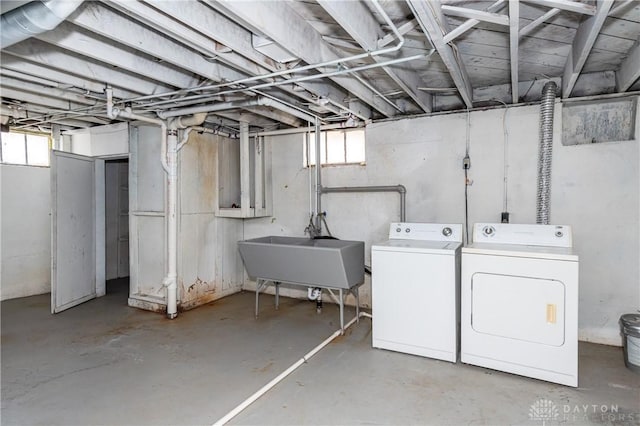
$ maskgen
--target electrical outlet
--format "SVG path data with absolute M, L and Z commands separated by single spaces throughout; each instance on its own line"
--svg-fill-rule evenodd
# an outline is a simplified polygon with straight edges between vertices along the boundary
M 466 170 L 470 169 L 470 163 L 471 165 L 470 158 L 467 154 L 463 159 L 463 169 Z

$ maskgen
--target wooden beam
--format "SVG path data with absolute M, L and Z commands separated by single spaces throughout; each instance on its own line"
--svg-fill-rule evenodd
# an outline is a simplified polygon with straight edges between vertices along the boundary
M 419 0 L 408 0 L 408 3 L 414 15 L 425 33 L 430 39 L 432 44 L 438 52 L 443 62 L 447 68 L 465 104 L 468 108 L 472 108 L 473 104 L 472 93 L 472 87 L 463 62 L 457 53 L 450 45 L 444 42 L 444 36 L 448 31 L 448 26 L 440 8 L 441 6 L 439 0 L 433 0 L 428 2 Z
M 469 19 L 462 24 L 457 27 L 449 32 L 444 36 L 444 42 L 448 43 L 450 42 L 475 26 L 481 22 L 477 19 Z M 506 0 L 498 0 L 486 9 L 487 12 L 497 12 L 501 10 L 506 4 Z
M 93 61 L 88 58 L 70 54 L 65 50 L 39 40 L 32 38 L 4 49 L 1 56 L 3 67 L 22 67 L 19 58 L 48 69 L 56 70 L 60 73 L 69 74 L 96 82 L 107 83 L 114 87 L 122 88 L 134 92 L 146 94 L 160 93 L 172 90 L 171 86 L 162 84 L 127 71 L 109 65 L 99 61 Z
M 156 2 L 149 4 L 141 2 L 120 0 L 109 4 L 132 18 L 145 24 L 188 46 L 211 60 L 228 65 L 251 76 L 266 74 L 285 68 L 284 64 L 280 64 L 253 49 L 250 32 L 198 2 Z M 297 102 L 299 98 L 304 102 L 311 102 L 315 96 L 326 96 L 328 92 L 334 92 L 333 97 L 337 99 L 346 97 L 346 93 L 342 93 L 336 88 L 330 88 L 317 82 L 310 82 L 289 86 L 281 86 L 280 90 L 292 96 L 290 102 Z M 336 114 L 340 112 L 340 108 L 329 105 L 328 109 Z M 224 44 L 232 45 L 233 49 Z M 280 93 L 279 97 L 284 99 Z
M 281 47 L 286 46 L 286 51 L 310 64 L 317 64 L 341 58 L 330 45 L 322 39 L 321 34 L 284 1 L 267 2 L 259 1 L 255 2 L 235 1 L 217 1 L 207 0 L 207 4 L 224 14 L 233 17 L 234 21 L 242 23 L 245 27 L 272 40 Z M 350 76 L 335 76 L 329 78 L 334 82 L 378 111 L 384 116 L 389 117 L 396 115 L 398 111 L 379 97 L 366 85 Z M 331 101 L 343 102 L 344 99 L 331 99 Z
M 418 27 L 416 20 L 412 20 L 397 26 L 398 32 L 404 36 L 406 34 Z M 389 33 L 379 40 L 378 41 L 378 48 L 382 48 L 393 42 L 396 38 L 395 34 Z
M 536 28 L 554 16 L 561 12 L 561 10 L 557 8 L 553 8 L 548 11 L 547 12 L 524 27 L 519 31 L 519 37 L 523 37 L 532 32 Z
M 518 72 L 518 63 L 519 57 L 518 53 L 519 49 L 519 5 L 518 0 L 509 0 L 509 15 L 510 37 L 510 61 L 511 75 L 512 97 L 512 103 L 517 104 L 519 99 L 518 86 L 519 81 Z
M 591 16 L 580 24 L 577 30 L 565 65 L 563 77 L 562 97 L 568 99 L 587 59 L 595 41 L 613 3 L 613 0 L 598 0 L 596 14 Z
M 568 11 L 589 15 L 595 15 L 596 11 L 596 7 L 594 6 L 576 1 L 566 0 L 523 0 L 532 4 L 536 4 Z
M 170 64 L 182 69 L 187 70 L 213 82 L 230 81 L 246 77 L 246 75 L 237 72 L 218 62 L 207 61 L 203 56 L 169 38 L 150 30 L 134 21 L 104 6 L 98 2 L 87 2 L 83 8 L 69 17 L 69 21 L 91 32 L 108 38 L 118 43 L 159 59 L 164 63 Z
M 510 25 L 508 16 L 474 9 L 452 6 L 442 5 L 442 12 L 447 15 L 460 17 L 469 19 L 473 19 L 505 26 L 509 26 Z
M 364 4 L 359 2 L 350 2 L 330 0 L 318 0 L 318 2 L 331 17 L 366 51 L 375 51 L 378 47 L 378 41 L 384 34 L 377 21 Z M 423 81 L 416 72 L 405 68 L 389 67 L 383 67 L 384 70 L 395 83 L 425 112 L 431 112 L 431 106 L 432 102 L 431 95 L 425 92 L 418 91 L 417 88 Z M 373 61 L 380 62 L 386 60 L 380 56 L 373 56 Z
M 36 38 L 59 47 L 119 68 L 178 88 L 195 87 L 200 81 L 195 75 L 187 71 L 182 72 L 170 65 L 154 60 L 149 55 L 142 55 L 138 52 L 102 37 L 98 37 L 73 25 L 66 20 L 58 26 L 55 31 L 50 31 L 38 34 Z M 119 29 L 114 29 L 114 33 L 118 33 Z
M 624 92 L 628 90 L 634 83 L 634 82 L 640 78 L 640 38 L 632 48 L 616 73 L 616 81 L 617 91 Z

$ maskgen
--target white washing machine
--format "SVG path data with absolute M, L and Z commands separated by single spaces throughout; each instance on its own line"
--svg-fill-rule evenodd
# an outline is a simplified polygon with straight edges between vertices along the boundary
M 572 251 L 572 235 L 570 226 L 502 224 L 479 223 L 473 227 L 473 244 L 462 249 L 461 362 L 576 387 L 578 383 L 578 256 Z
M 457 361 L 459 328 L 460 251 L 462 243 L 462 224 L 392 223 L 390 227 L 389 240 L 372 246 L 372 347 L 395 351 L 453 362 Z

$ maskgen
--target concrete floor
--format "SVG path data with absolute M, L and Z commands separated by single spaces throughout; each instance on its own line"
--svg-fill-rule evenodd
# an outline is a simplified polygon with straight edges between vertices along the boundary
M 253 293 L 240 293 L 180 315 L 175 321 L 167 321 L 163 316 L 126 307 L 126 282 L 110 283 L 108 295 L 54 316 L 49 313 L 49 294 L 7 301 L 1 304 L 2 425 L 149 424 L 212 424 L 332 333 L 338 326 L 337 307 L 326 303 L 323 315 L 316 315 L 314 303 L 282 297 L 280 311 L 274 311 L 272 295 L 262 297 L 260 319 L 253 319 Z M 443 362 L 371 348 L 371 321 L 363 319 L 231 422 L 235 424 L 512 424 L 529 425 L 556 424 L 640 424 L 640 376 L 624 368 L 621 348 L 580 343 L 580 387 L 576 389 L 471 366 Z M 546 411 L 533 418 L 532 405 L 548 399 Z

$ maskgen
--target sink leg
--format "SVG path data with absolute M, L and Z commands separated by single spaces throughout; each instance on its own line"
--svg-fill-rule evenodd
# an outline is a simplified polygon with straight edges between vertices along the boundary
M 360 319 L 359 312 L 359 291 L 358 287 L 354 287 L 354 291 L 356 307 L 356 322 L 359 323 L 359 317 Z
M 274 282 L 275 286 L 275 309 L 278 310 L 279 308 L 279 294 L 280 282 L 276 282 L 278 281 Z
M 343 290 L 339 288 L 339 297 L 340 305 L 339 303 L 340 313 L 340 320 L 341 334 L 344 335 L 344 305 Z
M 259 295 L 259 293 L 262 285 L 260 279 L 257 279 L 256 283 L 256 287 L 255 306 L 255 318 L 258 318 Z

